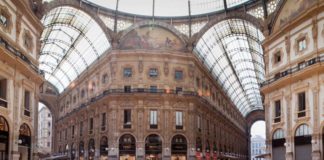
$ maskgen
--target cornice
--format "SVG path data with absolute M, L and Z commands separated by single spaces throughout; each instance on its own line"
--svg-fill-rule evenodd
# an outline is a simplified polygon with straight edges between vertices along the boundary
M 14 3 L 16 6 L 18 11 L 22 13 L 31 23 L 36 29 L 37 31 L 41 31 L 43 30 L 43 26 L 41 22 L 31 10 L 30 6 L 27 3 L 26 5 L 26 1 L 22 0 L 13 0 L 12 3 Z
M 300 15 L 296 18 L 283 26 L 281 28 L 279 31 L 272 33 L 264 40 L 263 45 L 265 47 L 269 46 L 272 43 L 278 39 L 286 35 L 286 34 L 297 26 L 310 19 L 310 17 L 317 15 L 324 10 L 324 4 L 323 2 L 319 2 L 320 4 L 317 3 L 315 4 Z M 273 25 L 272 27 L 274 27 Z

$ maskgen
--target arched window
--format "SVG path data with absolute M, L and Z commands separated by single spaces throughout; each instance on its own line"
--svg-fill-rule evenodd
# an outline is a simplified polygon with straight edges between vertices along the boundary
M 311 133 L 312 135 L 310 127 L 306 124 L 302 124 L 296 129 L 294 141 L 295 147 L 295 160 L 299 160 L 312 159 L 312 147 L 311 140 L 312 138 Z
M 277 129 L 273 134 L 273 138 L 272 139 L 274 140 L 279 139 L 283 139 L 284 137 L 284 133 L 283 129 Z
M 146 136 L 145 145 L 145 151 L 146 159 L 151 159 L 149 158 L 158 159 L 162 159 L 162 141 L 159 135 L 153 134 L 152 134 L 147 137 Z
M 296 137 L 300 136 L 304 136 L 311 135 L 311 131 L 308 125 L 304 124 L 300 125 L 296 130 L 295 135 Z
M 120 159 L 124 159 L 125 158 L 130 157 L 130 159 L 135 158 L 136 152 L 136 142 L 135 137 L 129 134 L 124 134 L 126 135 L 122 135 L 119 140 L 119 153 Z

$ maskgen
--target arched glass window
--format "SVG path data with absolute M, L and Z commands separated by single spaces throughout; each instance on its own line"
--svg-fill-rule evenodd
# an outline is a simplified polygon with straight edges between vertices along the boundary
M 303 124 L 299 126 L 296 131 L 295 134 L 296 138 L 298 136 L 304 136 L 311 135 L 311 131 L 308 125 L 307 124 Z
M 265 80 L 265 67 L 263 59 L 263 52 L 261 44 L 264 39 L 262 32 L 254 25 L 250 22 L 240 19 L 229 19 L 220 22 L 211 27 L 200 39 L 195 47 L 194 52 L 210 72 L 217 82 L 222 86 L 224 90 L 242 114 L 244 116 L 254 110 L 263 109 L 259 85 Z
M 84 0 L 85 3 L 93 3 L 97 5 L 102 6 L 111 10 L 115 10 L 117 1 L 119 2 L 118 7 L 118 11 L 125 12 L 131 14 L 141 15 L 148 16 L 152 16 L 153 9 L 154 4 L 154 14 L 156 16 L 168 17 L 189 16 L 189 9 L 188 2 L 190 2 L 191 10 L 191 14 L 194 15 L 207 14 L 212 12 L 216 12 L 223 11 L 225 7 L 224 3 L 227 2 L 227 8 L 230 8 L 242 6 L 246 3 L 250 2 L 250 0 L 225 0 L 227 1 L 221 0 L 175 0 L 177 1 L 171 0 L 155 0 L 155 5 L 152 0 L 120 0 L 122 1 L 112 0 Z
M 276 139 L 283 139 L 284 137 L 284 133 L 283 129 L 278 129 L 273 133 L 273 137 L 274 141 Z
M 81 10 L 67 6 L 62 6 L 53 9 L 42 18 L 42 21 L 44 28 L 41 38 L 40 58 L 39 59 L 40 63 L 39 67 L 45 74 L 45 79 L 52 83 L 61 93 L 74 80 L 95 61 L 98 60 L 103 53 L 110 48 L 110 44 L 104 32 L 94 19 Z

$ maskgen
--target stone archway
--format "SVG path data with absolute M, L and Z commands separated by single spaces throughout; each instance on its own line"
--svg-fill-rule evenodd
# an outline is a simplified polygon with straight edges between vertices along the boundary
M 257 121 L 265 121 L 265 115 L 264 110 L 255 110 L 251 112 L 246 116 L 246 118 L 247 126 L 246 131 L 248 139 L 247 138 L 248 144 L 248 151 L 247 155 L 249 155 L 248 159 L 250 159 L 251 155 L 251 145 L 250 147 L 251 141 L 251 131 L 250 133 L 252 125 Z

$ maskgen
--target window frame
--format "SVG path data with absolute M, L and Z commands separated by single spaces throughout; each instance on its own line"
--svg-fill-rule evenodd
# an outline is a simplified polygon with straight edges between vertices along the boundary
M 159 76 L 159 72 L 157 68 L 153 67 L 149 69 L 149 77 L 152 78 L 157 78 Z M 156 72 L 151 72 L 154 71 Z M 152 73 L 153 73 L 153 74 L 152 75 Z
M 150 109 L 149 116 L 149 121 L 150 129 L 157 129 L 158 127 L 158 111 L 156 109 L 152 109 L 151 111 Z
M 91 117 L 89 119 L 89 130 L 88 128 L 89 134 L 93 134 L 94 130 L 93 132 L 94 128 L 94 119 L 95 118 Z
M 300 38 L 297 40 L 297 50 L 298 52 L 302 52 L 306 50 L 307 48 L 307 41 L 306 36 L 304 36 Z
M 281 113 L 282 115 L 281 111 L 282 113 L 281 108 L 282 108 L 281 105 L 281 100 L 280 99 L 275 101 L 274 102 L 274 123 L 277 123 L 281 121 Z M 279 112 L 278 110 L 279 107 Z
M 124 117 L 123 121 L 123 125 L 124 129 L 130 129 L 132 126 L 132 117 L 131 119 L 132 113 L 131 114 L 132 110 L 130 109 L 124 109 L 124 111 L 123 115 L 124 113 L 123 117 Z
M 127 67 L 123 68 L 123 77 L 126 78 L 131 78 L 133 74 L 133 71 L 131 67 Z
M 100 129 L 101 127 L 101 131 L 105 131 L 107 127 L 106 128 L 107 122 L 107 116 L 106 112 L 102 113 L 101 114 L 101 122 L 100 127 L 101 125 Z
M 29 90 L 25 89 L 24 92 L 24 115 L 30 117 L 31 115 L 30 116 L 31 112 L 31 107 L 30 109 L 32 101 L 31 99 L 32 95 L 32 94 Z
M 176 129 L 183 129 L 183 111 L 176 111 L 175 114 L 175 123 Z
M 178 80 L 183 80 L 184 79 L 184 75 L 183 70 L 177 69 L 176 71 L 175 69 L 174 75 L 174 79 L 180 81 Z
M 304 91 L 300 91 L 302 92 L 298 92 L 297 95 L 297 116 L 298 118 L 305 117 L 306 115 L 307 106 L 306 99 L 306 92 Z M 300 99 L 301 98 L 303 99 Z

